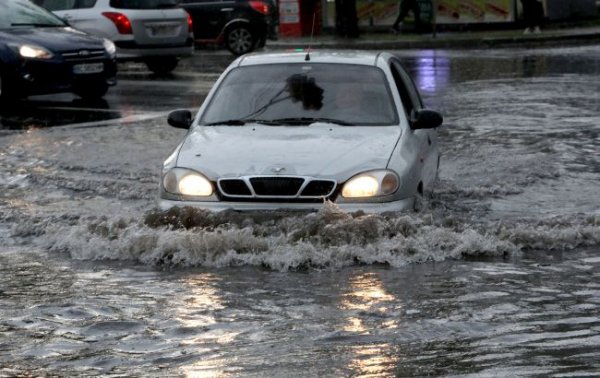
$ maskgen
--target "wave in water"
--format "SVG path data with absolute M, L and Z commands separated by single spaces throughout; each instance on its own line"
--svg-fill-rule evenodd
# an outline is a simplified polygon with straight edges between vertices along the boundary
M 148 211 L 144 219 L 83 218 L 73 222 L 48 222 L 34 227 L 43 228 L 43 236 L 38 239 L 49 251 L 69 253 L 73 259 L 90 260 L 120 260 L 160 266 L 179 267 L 201 266 L 212 267 L 243 266 L 260 266 L 275 270 L 339 268 L 359 264 L 386 264 L 396 267 L 411 263 L 462 258 L 466 256 L 499 256 L 516 254 L 529 250 L 566 250 L 600 244 L 600 215 L 573 215 L 534 220 L 489 221 L 465 220 L 450 216 L 440 216 L 433 213 L 382 215 L 343 212 L 333 205 L 326 205 L 321 211 L 307 214 L 279 212 L 257 213 L 220 212 L 216 213 L 190 208 Z M 40 231 L 27 230 L 27 226 L 21 224 L 19 229 L 22 234 L 40 234 Z

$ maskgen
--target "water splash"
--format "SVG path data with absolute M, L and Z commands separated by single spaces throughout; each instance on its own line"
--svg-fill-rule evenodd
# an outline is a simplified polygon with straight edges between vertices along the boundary
M 176 208 L 166 211 L 155 210 L 148 212 L 143 219 L 82 218 L 76 224 L 64 225 L 51 222 L 44 225 L 43 246 L 51 251 L 68 253 L 73 259 L 90 260 L 123 260 L 158 266 L 179 267 L 202 266 L 208 267 L 257 266 L 281 271 L 303 269 L 335 269 L 358 264 L 385 264 L 396 267 L 412 263 L 458 259 L 468 256 L 500 256 L 516 254 L 533 249 L 564 250 L 600 244 L 600 217 L 595 215 L 554 217 L 540 220 L 522 220 L 515 222 L 463 220 L 451 215 L 441 216 L 435 212 L 377 215 L 361 213 L 345 213 L 333 205 L 327 205 L 319 212 L 309 213 L 270 212 L 248 213 L 225 212 L 215 213 L 193 208 Z

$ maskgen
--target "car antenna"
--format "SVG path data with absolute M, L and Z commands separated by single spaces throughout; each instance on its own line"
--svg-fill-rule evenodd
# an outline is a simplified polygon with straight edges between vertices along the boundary
M 305 61 L 310 61 L 310 53 L 313 42 L 314 30 L 315 26 L 316 12 L 317 11 L 313 12 L 313 16 L 310 41 L 308 48 L 307 46 L 307 52 L 305 56 Z

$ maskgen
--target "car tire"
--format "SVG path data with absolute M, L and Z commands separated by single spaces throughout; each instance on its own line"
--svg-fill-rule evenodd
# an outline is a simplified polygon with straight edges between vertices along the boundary
M 165 57 L 161 58 L 156 58 L 149 60 L 145 62 L 149 70 L 158 75 L 166 75 L 171 73 L 177 66 L 179 62 L 179 59 L 175 57 Z
M 14 89 L 14 86 L 10 86 L 5 73 L 3 73 L 0 66 L 0 107 L 5 107 L 8 103 L 9 107 L 11 103 L 15 102 L 24 97 L 22 94 Z
M 4 102 L 5 94 L 4 87 L 5 83 L 4 85 L 3 75 L 1 71 L 0 72 L 0 107 Z
M 85 100 L 96 100 L 100 99 L 107 93 L 109 86 L 104 82 L 87 82 L 84 84 L 79 84 L 74 88 L 73 92 L 77 95 Z
M 243 25 L 239 24 L 228 29 L 225 35 L 225 45 L 228 50 L 233 54 L 237 56 L 245 54 L 250 52 L 254 50 L 257 43 L 256 38 L 249 28 Z

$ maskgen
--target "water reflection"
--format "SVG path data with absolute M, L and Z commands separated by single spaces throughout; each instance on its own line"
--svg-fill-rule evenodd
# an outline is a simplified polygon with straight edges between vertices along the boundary
M 429 50 L 415 51 L 408 55 L 398 53 L 404 65 L 411 74 L 420 90 L 427 96 L 428 94 L 439 96 L 441 91 L 455 83 L 484 80 L 491 81 L 499 79 L 529 77 L 537 77 L 550 75 L 589 74 L 596 74 L 600 68 L 600 64 L 595 51 L 585 51 L 575 50 L 557 54 L 550 54 L 544 50 L 514 50 L 509 52 L 500 50 L 496 53 L 471 51 L 467 52 L 461 52 L 445 50 Z
M 429 50 L 419 51 L 419 55 L 415 58 L 415 62 L 411 72 L 416 84 L 420 91 L 434 93 L 448 86 L 450 81 L 450 61 L 447 55 L 444 51 Z
M 355 355 L 349 366 L 352 371 L 357 372 L 356 375 L 373 377 L 382 376 L 388 377 L 398 362 L 398 357 L 391 354 L 392 350 L 392 345 L 386 343 L 374 344 L 357 346 L 352 348 L 351 352 Z
M 364 273 L 357 276 L 350 278 L 348 292 L 342 294 L 340 306 L 347 316 L 343 330 L 348 333 L 364 335 L 365 336 L 381 330 L 391 330 L 397 328 L 398 319 L 390 319 L 390 313 L 396 313 L 401 307 L 396 297 L 387 292 L 381 279 L 377 273 Z M 397 364 L 397 357 L 391 354 L 392 346 L 387 343 L 366 343 L 351 347 L 348 351 L 352 358 L 348 365 L 348 369 L 360 375 L 376 376 L 389 374 L 390 370 Z
M 213 274 L 207 273 L 206 274 L 192 275 L 187 276 L 182 279 L 186 294 L 182 300 L 180 307 L 176 309 L 175 319 L 182 324 L 176 332 L 181 338 L 180 345 L 189 350 L 190 355 L 195 356 L 192 364 L 182 366 L 181 371 L 185 377 L 195 378 L 214 377 L 228 377 L 225 371 L 227 360 L 217 357 L 218 353 L 213 346 L 223 345 L 226 350 L 232 344 L 239 333 L 223 327 L 211 327 L 220 322 L 216 315 L 226 307 L 220 294 L 222 290 L 218 288 L 220 278 Z M 197 358 L 204 354 L 209 354 L 211 358 Z
M 68 95 L 56 95 L 54 96 L 40 96 L 29 99 L 14 102 L 10 107 L 3 107 L 0 111 L 0 129 L 21 130 L 28 130 L 70 124 L 93 122 L 111 120 L 121 118 L 121 113 L 113 109 L 105 99 L 90 100 L 86 100 L 78 98 L 72 98 Z

